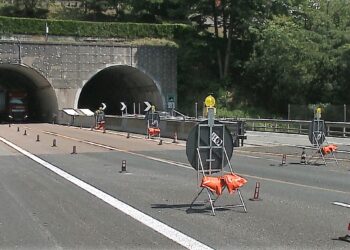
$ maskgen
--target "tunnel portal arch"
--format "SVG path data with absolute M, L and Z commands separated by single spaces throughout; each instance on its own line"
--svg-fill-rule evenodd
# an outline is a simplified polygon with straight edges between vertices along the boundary
M 130 66 L 122 65 L 114 65 L 103 69 L 98 72 L 88 81 L 87 81 L 78 94 L 77 103 L 77 108 L 87 108 L 94 111 L 100 106 L 102 102 L 107 105 L 106 114 L 113 115 L 121 115 L 121 106 L 120 102 L 123 102 L 127 105 L 128 113 L 133 113 L 133 103 L 135 103 L 137 113 L 139 112 L 138 105 L 140 103 L 141 108 L 141 113 L 143 113 L 144 107 L 143 101 L 147 101 L 156 106 L 157 109 L 164 109 L 164 100 L 160 86 L 149 76 L 140 70 Z
M 51 122 L 55 115 L 57 115 L 58 105 L 57 98 L 54 89 L 48 80 L 37 71 L 34 69 L 23 64 L 0 64 L 0 88 L 3 90 L 25 90 L 28 94 L 28 100 L 29 122 Z M 2 119 L 6 119 L 7 117 L 2 117 Z

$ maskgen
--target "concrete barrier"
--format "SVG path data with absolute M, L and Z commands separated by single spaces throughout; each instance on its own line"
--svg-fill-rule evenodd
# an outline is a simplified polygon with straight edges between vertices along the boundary
M 106 129 L 110 130 L 133 133 L 146 135 L 147 125 L 147 121 L 142 117 L 130 117 L 112 116 L 106 115 Z M 161 119 L 159 127 L 161 131 L 161 137 L 166 138 L 174 138 L 175 132 L 178 140 L 187 140 L 189 134 L 192 128 L 197 125 L 201 121 L 193 120 L 187 120 Z M 57 123 L 64 125 L 80 127 L 90 128 L 95 126 L 95 118 L 90 116 L 91 117 L 83 116 L 71 116 L 62 111 L 60 111 L 57 117 Z M 235 146 L 237 147 L 243 145 L 244 135 L 244 124 L 237 122 L 224 122 L 233 135 L 235 140 Z

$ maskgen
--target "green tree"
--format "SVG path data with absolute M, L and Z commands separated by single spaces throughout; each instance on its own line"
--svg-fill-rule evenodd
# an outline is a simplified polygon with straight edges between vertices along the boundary
M 96 21 L 103 11 L 104 11 L 108 8 L 108 4 L 109 4 L 107 0 L 84 0 L 83 3 L 86 16 L 87 15 L 92 14 L 92 19 Z
M 254 44 L 254 51 L 249 61 L 245 63 L 244 81 L 242 87 L 247 98 L 251 103 L 275 112 L 283 112 L 288 103 L 296 103 L 303 104 L 309 96 L 313 96 L 311 92 L 315 90 L 312 83 L 316 81 L 316 77 L 318 72 L 318 67 L 321 63 L 324 54 L 319 52 L 319 43 L 312 41 L 320 38 L 311 32 L 300 29 L 289 17 L 279 17 L 269 22 L 259 35 L 259 41 Z

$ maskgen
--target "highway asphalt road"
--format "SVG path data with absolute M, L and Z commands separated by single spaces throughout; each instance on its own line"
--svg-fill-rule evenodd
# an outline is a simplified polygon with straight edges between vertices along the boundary
M 340 162 L 339 166 L 311 166 L 299 165 L 297 156 L 288 157 L 286 165 L 280 166 L 281 158 L 279 153 L 262 154 L 262 150 L 251 150 L 252 146 L 235 149 L 231 162 L 236 172 L 249 181 L 241 190 L 248 210 L 245 214 L 242 208 L 222 209 L 212 216 L 209 207 L 197 206 L 189 210 L 189 205 L 199 190 L 197 184 L 197 174 L 188 164 L 184 146 L 165 142 L 158 146 L 158 141 L 146 140 L 141 136 L 126 138 L 125 133 L 103 133 L 77 128 L 46 124 L 23 124 L 10 126 L 0 125 L 0 137 L 17 145 L 45 161 L 44 166 L 25 156 L 4 143 L 0 143 L 0 249 L 9 249 L 167 249 L 199 248 L 228 249 L 348 249 L 350 243 L 337 240 L 339 236 L 345 236 L 350 219 L 349 208 L 333 205 L 332 202 L 350 203 L 349 165 L 346 161 Z M 225 204 L 239 201 L 237 195 L 230 196 L 225 193 L 219 200 Z M 256 181 L 261 183 L 260 195 L 261 201 L 249 201 L 253 197 Z M 150 228 L 160 222 L 175 230 Z M 50 166 L 56 167 L 70 175 L 54 173 Z M 139 219 L 132 218 L 134 209 L 143 213 Z M 120 173 L 123 159 L 126 161 L 127 173 Z M 130 206 L 123 210 L 114 199 Z M 57 147 L 52 147 L 52 140 L 56 139 Z M 74 145 L 78 154 L 71 154 Z M 36 141 L 38 134 L 41 141 Z M 148 216 L 152 217 L 150 224 Z

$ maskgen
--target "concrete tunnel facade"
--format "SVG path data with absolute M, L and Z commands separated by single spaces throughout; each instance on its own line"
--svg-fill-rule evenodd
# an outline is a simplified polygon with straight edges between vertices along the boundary
M 93 111 L 97 109 L 103 101 L 107 105 L 106 114 L 115 115 L 120 115 L 121 101 L 128 105 L 129 114 L 133 112 L 133 102 L 137 107 L 137 113 L 143 111 L 143 102 L 148 101 L 157 107 L 162 107 L 164 101 L 162 98 L 161 89 L 152 79 L 142 72 L 129 66 L 121 65 L 114 65 L 102 70 L 98 72 L 88 81 L 84 84 L 82 88 L 77 90 L 73 108 L 87 108 Z M 30 116 L 30 121 L 48 121 L 56 115 L 58 110 L 58 101 L 56 93 L 53 87 L 49 81 L 37 71 L 24 65 L 18 65 L 2 64 L 0 67 L 0 74 L 3 76 L 7 74 L 8 81 L 4 83 L 0 83 L 0 85 L 8 89 L 23 89 L 27 91 L 29 95 L 29 99 L 28 103 Z M 141 103 L 141 110 L 138 110 L 139 103 Z
M 27 90 L 30 94 L 29 106 L 32 121 L 51 122 L 54 116 L 58 115 L 59 111 L 66 108 L 88 108 L 93 111 L 99 107 L 103 101 L 107 105 L 106 114 L 121 115 L 121 101 L 127 105 L 128 113 L 134 113 L 133 102 L 136 107 L 135 113 L 143 113 L 145 106 L 142 102 L 147 101 L 156 106 L 156 110 L 167 110 L 168 99 L 177 101 L 177 63 L 176 48 L 161 46 L 138 46 L 82 42 L 78 41 L 70 42 L 45 42 L 31 41 L 32 37 L 26 37 L 21 40 L 0 40 L 0 73 L 11 78 L 13 82 L 20 81 L 16 85 Z

